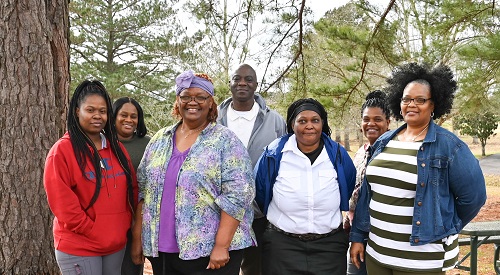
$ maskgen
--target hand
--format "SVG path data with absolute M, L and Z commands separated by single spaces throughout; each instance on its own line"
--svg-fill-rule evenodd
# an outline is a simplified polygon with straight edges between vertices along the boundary
M 131 254 L 132 261 L 137 265 L 144 264 L 145 258 L 143 253 L 142 244 L 142 214 L 143 210 L 142 209 L 144 202 L 142 199 L 138 204 L 134 215 L 133 224 L 131 232 L 132 233 Z
M 364 247 L 363 243 L 356 242 L 353 242 L 351 243 L 350 252 L 351 261 L 359 270 L 361 262 L 364 262 Z M 359 259 L 358 257 L 359 255 Z
M 343 221 L 343 227 L 344 231 L 348 236 L 349 234 L 351 229 L 351 225 L 350 221 L 349 214 L 346 214 Z
M 138 236 L 139 237 L 135 236 L 132 238 L 131 249 L 130 254 L 131 252 L 131 258 L 134 264 L 138 265 L 140 264 L 144 264 L 145 260 L 145 258 L 143 254 L 142 244 L 141 240 L 141 236 L 140 235 Z
M 223 267 L 228 263 L 230 259 L 228 249 L 221 246 L 220 246 L 215 245 L 210 255 L 210 260 L 208 265 L 206 269 L 219 269 Z

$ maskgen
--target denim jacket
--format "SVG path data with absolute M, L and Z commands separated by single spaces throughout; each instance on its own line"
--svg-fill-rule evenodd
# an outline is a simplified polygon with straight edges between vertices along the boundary
M 409 242 L 413 245 L 423 245 L 460 232 L 464 226 L 474 218 L 486 201 L 486 192 L 485 181 L 478 161 L 471 152 L 466 144 L 452 133 L 431 121 L 427 134 L 417 154 L 417 163 L 418 171 L 413 219 L 412 233 Z M 361 188 L 358 202 L 349 239 L 353 242 L 362 242 L 366 238 L 370 228 L 370 222 L 369 207 L 371 196 L 370 186 L 367 182 L 365 176 L 364 183 Z M 368 163 L 381 153 L 389 141 L 393 139 L 396 134 L 406 127 L 406 124 L 396 130 L 384 133 L 371 148 L 371 157 Z

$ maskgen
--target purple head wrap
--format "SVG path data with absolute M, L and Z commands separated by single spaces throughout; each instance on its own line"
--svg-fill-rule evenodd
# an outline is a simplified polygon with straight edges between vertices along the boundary
M 195 75 L 193 71 L 189 70 L 182 73 L 178 76 L 176 78 L 176 95 L 178 95 L 184 90 L 188 88 L 195 87 L 200 88 L 204 90 L 210 94 L 212 96 L 214 96 L 214 87 L 212 83 L 208 80 L 204 78 Z

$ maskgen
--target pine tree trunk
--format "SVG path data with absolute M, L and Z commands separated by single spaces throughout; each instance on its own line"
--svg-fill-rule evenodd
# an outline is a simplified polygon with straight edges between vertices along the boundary
M 46 200 L 43 184 L 43 171 L 46 154 L 55 141 L 64 133 L 69 84 L 68 0 L 28 0 L 22 1 L 2 0 L 0 10 L 0 96 L 0 239 L 1 246 L 0 259 L 0 274 L 60 274 L 54 258 L 52 230 L 52 216 Z

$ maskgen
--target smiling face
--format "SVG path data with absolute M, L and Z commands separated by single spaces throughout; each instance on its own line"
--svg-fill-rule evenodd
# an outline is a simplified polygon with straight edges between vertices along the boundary
M 254 70 L 250 66 L 246 65 L 242 65 L 236 70 L 232 76 L 231 80 L 230 85 L 233 101 L 245 102 L 252 101 L 253 103 L 254 98 L 254 94 L 258 84 L 256 74 Z
M 402 102 L 400 103 L 402 115 L 406 123 L 411 126 L 421 126 L 426 125 L 430 122 L 432 113 L 434 109 L 434 105 L 432 100 L 426 100 L 424 104 L 420 105 L 416 105 L 414 99 L 407 105 L 403 104 Z M 411 82 L 404 89 L 402 97 L 415 98 L 420 98 L 429 99 L 432 97 L 429 85 L 427 85 L 416 82 Z
M 209 111 L 213 104 L 213 100 L 209 93 L 202 89 L 197 87 L 193 87 L 183 90 L 177 97 L 177 101 L 179 113 L 183 120 L 187 121 L 196 122 L 200 122 L 204 123 L 208 121 L 208 115 Z M 180 98 L 186 96 L 191 97 L 188 103 L 183 103 Z M 203 103 L 199 103 L 195 100 L 193 100 L 195 97 L 206 98 Z
M 296 137 L 297 141 L 297 145 L 300 150 L 305 153 L 310 152 L 314 150 L 318 147 L 321 136 L 323 126 L 323 122 L 319 114 L 310 110 L 306 110 L 299 113 L 296 117 L 293 124 L 292 128 Z
M 99 137 L 99 133 L 103 130 L 107 122 L 107 107 L 105 99 L 101 96 L 96 94 L 87 95 L 76 109 L 76 114 L 79 123 L 82 129 L 91 139 Z
M 124 140 L 131 139 L 133 136 L 138 124 L 138 112 L 136 107 L 131 103 L 124 103 L 118 112 L 115 122 L 117 132 L 119 140 Z
M 368 140 L 371 146 L 378 138 L 389 129 L 390 120 L 385 118 L 386 116 L 381 108 L 377 107 L 368 107 L 363 110 L 362 119 L 362 130 L 364 135 Z

